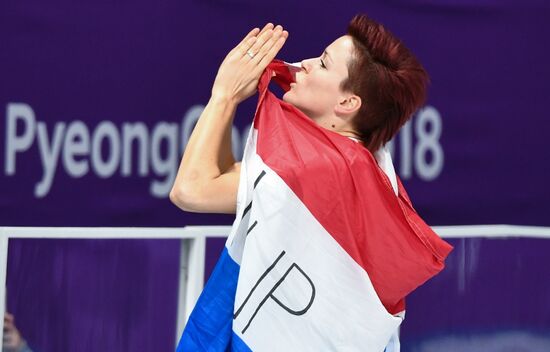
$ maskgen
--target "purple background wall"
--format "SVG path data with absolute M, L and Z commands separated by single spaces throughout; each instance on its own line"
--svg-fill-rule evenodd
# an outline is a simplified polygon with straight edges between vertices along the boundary
M 179 253 L 172 248 L 179 248 L 179 240 L 111 240 L 11 239 L 9 249 L 9 261 L 7 286 L 8 296 L 8 309 L 16 316 L 16 324 L 35 351 L 169 351 L 174 347 L 179 267 Z
M 265 3 L 248 0 L 191 1 L 58 1 L 54 4 L 25 0 L 0 4 L 0 226 L 183 226 L 193 224 L 231 224 L 232 216 L 183 213 L 166 198 L 194 120 L 207 100 L 219 62 L 250 28 L 270 21 L 284 25 L 291 35 L 279 57 L 290 62 L 319 55 L 325 46 L 343 33 L 353 14 L 364 11 L 384 24 L 410 47 L 429 71 L 432 81 L 426 106 L 394 140 L 394 162 L 417 209 L 431 225 L 494 224 L 550 226 L 550 193 L 545 185 L 549 174 L 547 133 L 550 126 L 547 110 L 550 48 L 545 43 L 550 30 L 550 5 L 544 2 L 420 0 L 402 1 L 313 1 Z M 8 281 L 8 309 L 16 314 L 17 323 L 37 351 L 135 350 L 172 351 L 178 248 L 167 241 L 53 241 L 19 240 L 10 242 Z M 496 240 L 457 240 L 446 271 L 410 296 L 403 334 L 404 351 L 431 351 L 439 342 L 458 351 L 473 351 L 468 341 L 495 351 L 509 337 L 537 346 L 550 346 L 543 337 L 550 333 L 549 291 L 547 241 L 522 239 Z M 240 154 L 246 126 L 250 124 L 255 102 L 254 97 L 239 107 L 235 124 L 235 153 Z M 212 241 L 207 261 L 214 262 L 219 243 Z M 485 339 L 498 342 L 490 348 Z M 132 142 L 132 130 L 140 137 Z

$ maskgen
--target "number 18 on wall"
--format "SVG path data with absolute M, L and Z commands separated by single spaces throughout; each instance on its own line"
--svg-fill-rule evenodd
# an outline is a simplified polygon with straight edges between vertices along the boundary
M 426 106 L 421 109 L 403 126 L 398 134 L 387 145 L 393 160 L 396 165 L 396 170 L 402 179 L 410 179 L 413 175 L 413 167 L 416 176 L 425 181 L 433 181 L 441 174 L 444 164 L 444 152 L 440 142 L 440 138 L 442 133 L 442 119 L 437 109 L 431 106 Z

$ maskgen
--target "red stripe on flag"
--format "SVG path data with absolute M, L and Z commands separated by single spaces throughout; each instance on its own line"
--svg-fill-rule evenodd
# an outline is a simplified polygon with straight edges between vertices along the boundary
M 431 230 L 415 211 L 400 181 L 399 196 L 395 196 L 389 180 L 369 151 L 360 144 L 338 134 L 320 127 L 295 107 L 280 100 L 266 89 L 273 72 L 279 74 L 277 78 L 284 88 L 288 89 L 288 81 L 292 78 L 281 61 L 273 61 L 260 80 L 260 99 L 253 126 L 258 129 L 257 152 L 265 163 L 278 174 L 301 200 L 317 220 L 339 244 L 368 274 L 379 297 L 388 311 L 394 314 L 404 309 L 404 297 L 410 292 L 443 269 L 445 259 L 452 247 Z

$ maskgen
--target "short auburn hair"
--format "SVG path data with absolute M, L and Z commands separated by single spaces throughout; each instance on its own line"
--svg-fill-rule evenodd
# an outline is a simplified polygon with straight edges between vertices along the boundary
M 364 145 L 373 152 L 390 140 L 412 115 L 425 101 L 429 76 L 420 63 L 401 41 L 381 25 L 363 14 L 358 14 L 349 22 L 347 33 L 353 38 L 354 48 L 353 57 L 348 63 L 348 78 L 342 81 L 340 86 L 342 90 L 354 93 L 361 98 L 362 104 L 353 121 L 353 125 L 359 134 Z

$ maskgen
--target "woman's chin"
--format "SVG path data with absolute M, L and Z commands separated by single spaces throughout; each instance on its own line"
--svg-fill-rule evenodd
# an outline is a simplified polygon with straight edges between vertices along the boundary
M 290 90 L 288 91 L 282 96 L 282 100 L 287 103 L 292 104 L 292 93 Z
M 296 103 L 298 103 L 297 98 L 294 91 L 291 89 L 290 89 L 282 96 L 282 100 L 285 102 L 295 106 L 298 107 L 299 104 Z

